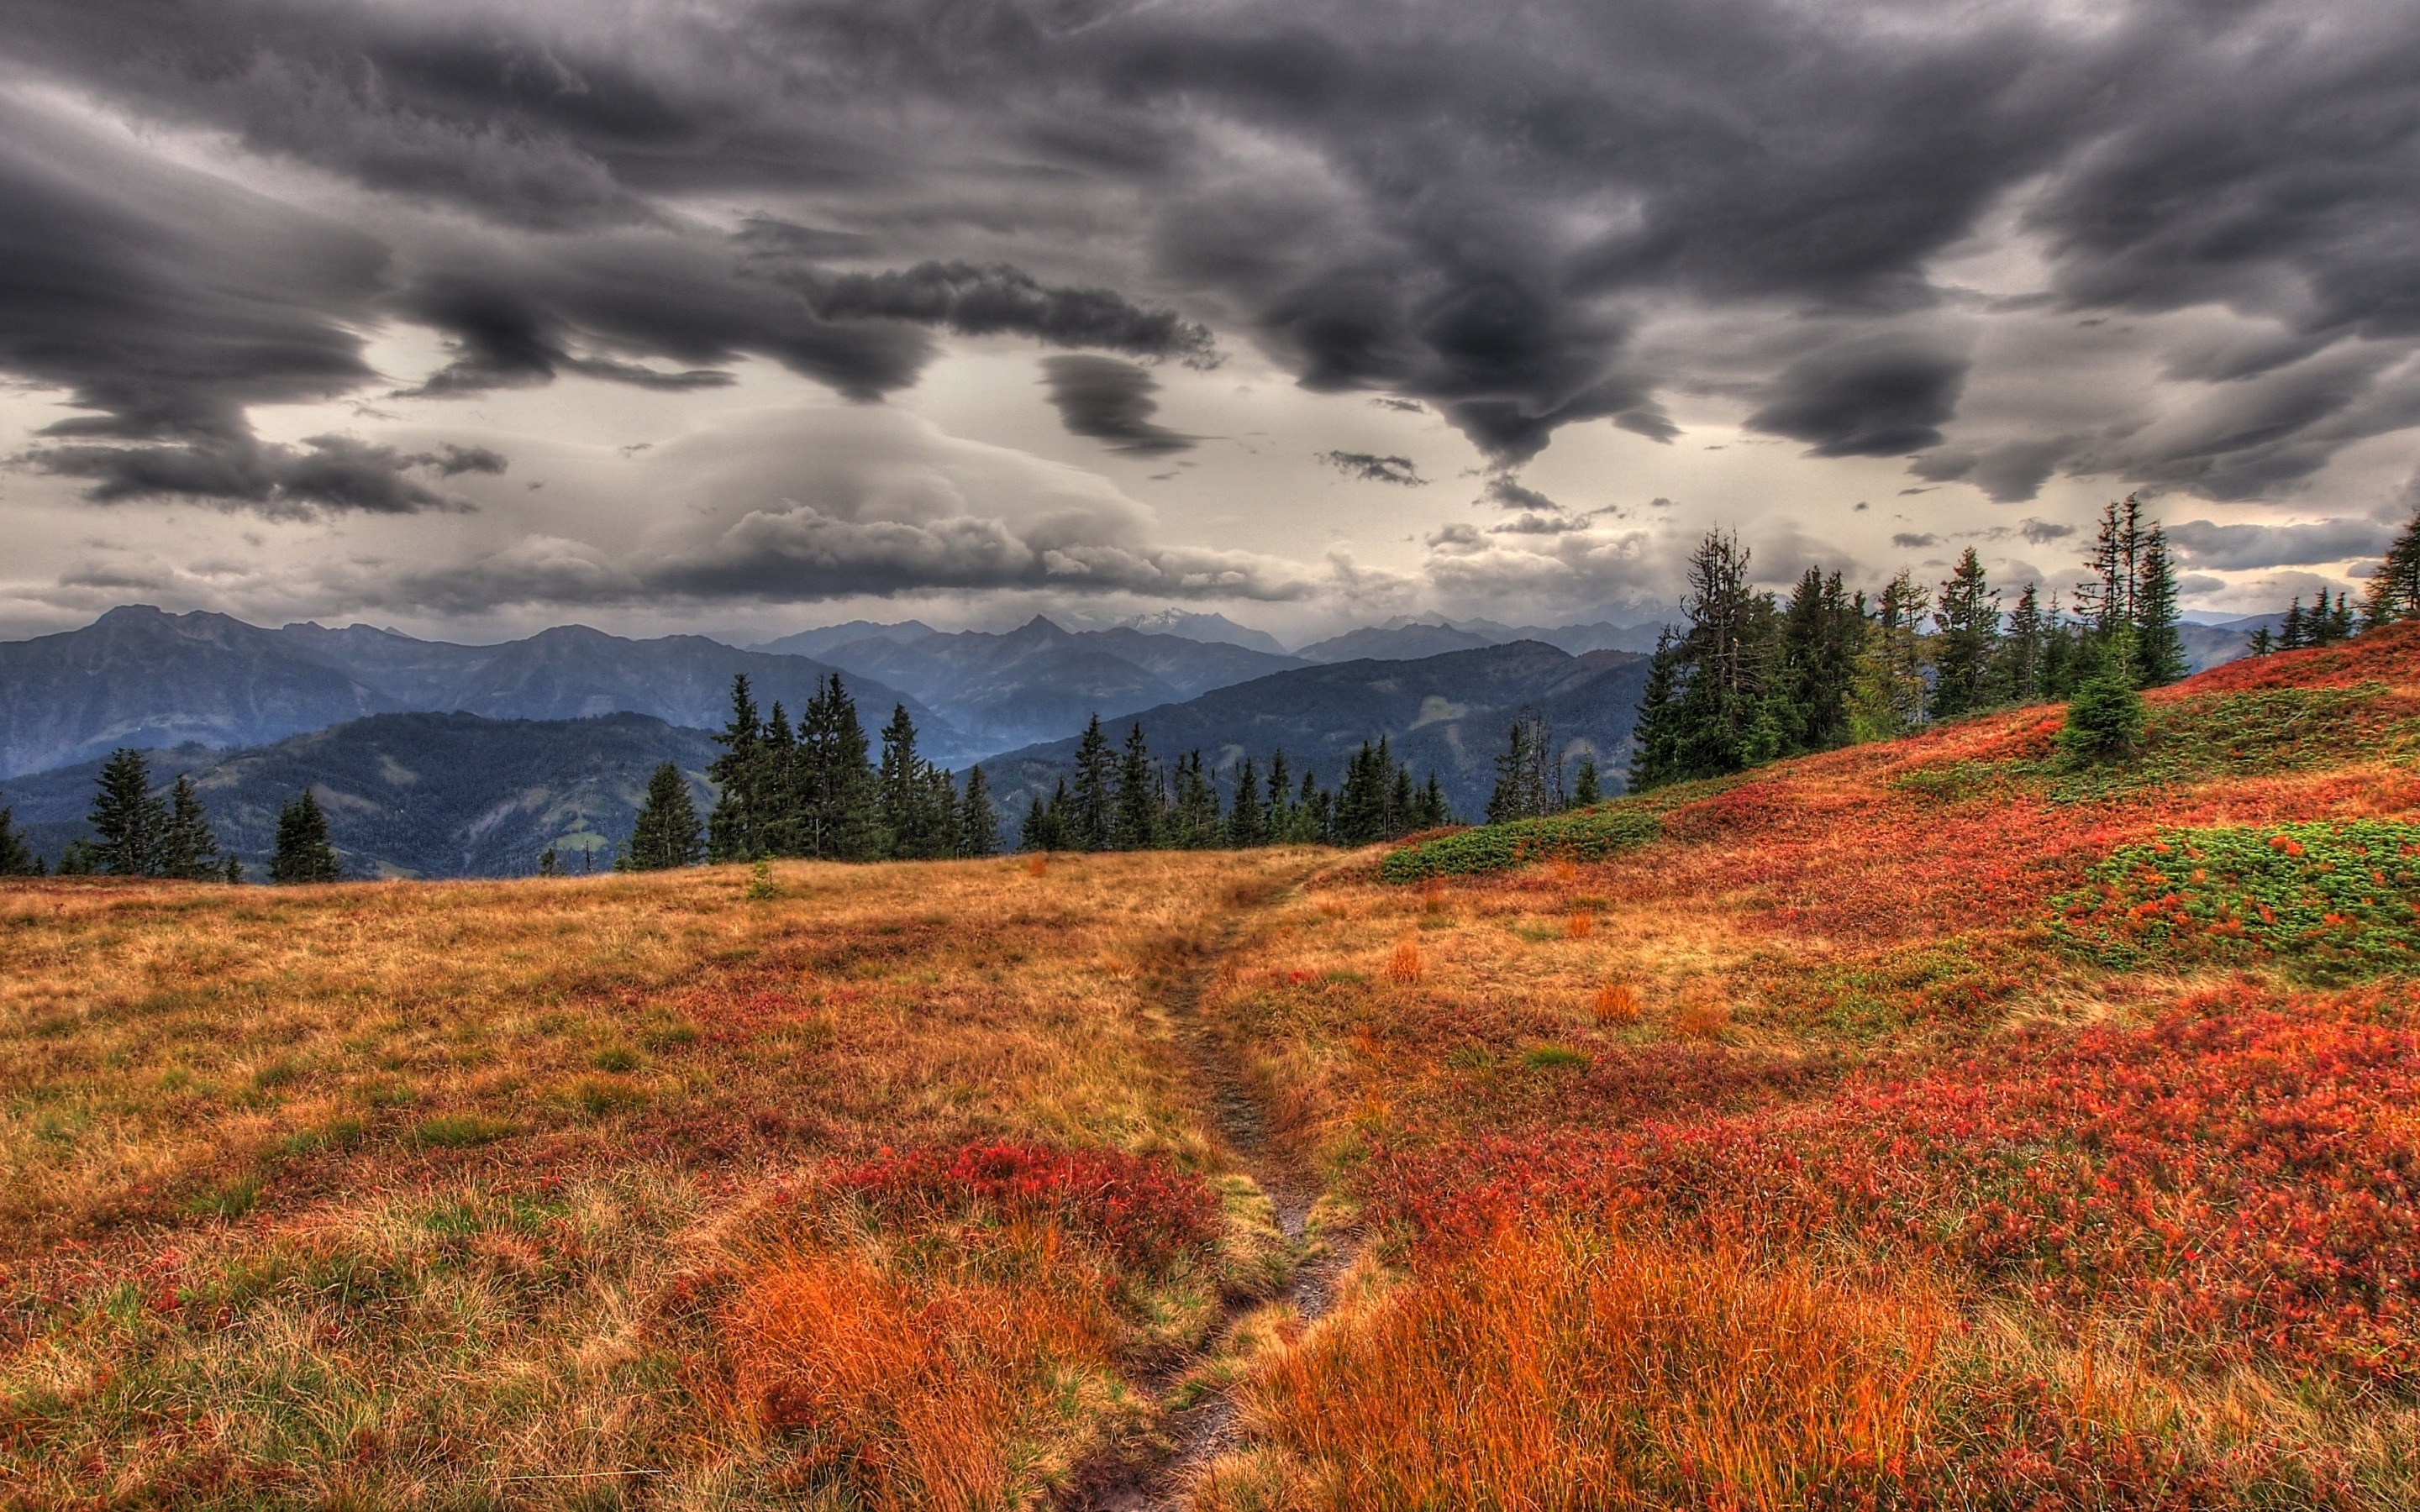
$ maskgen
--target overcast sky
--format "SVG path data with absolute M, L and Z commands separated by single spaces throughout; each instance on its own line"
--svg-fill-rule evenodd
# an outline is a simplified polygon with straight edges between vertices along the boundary
M 2189 609 L 2253 611 L 2347 585 L 2420 497 L 2420 6 L 2380 3 L 1780 4 L 1756 0 L 1385 3 L 997 0 L 331 4 L 11 2 L 0 39 L 0 636 L 51 632 L 125 601 L 489 639 L 559 623 L 763 636 L 858 616 L 990 626 L 1040 609 L 1095 620 L 1180 604 L 1295 636 L 1433 609 L 1530 624 L 1668 614 L 1683 553 L 1709 527 L 1738 529 L 1772 581 L 1821 562 L 1870 587 L 1903 564 L 1932 579 L 1971 542 L 2000 584 L 2068 584 L 2101 504 L 2139 489 L 2180 545 Z

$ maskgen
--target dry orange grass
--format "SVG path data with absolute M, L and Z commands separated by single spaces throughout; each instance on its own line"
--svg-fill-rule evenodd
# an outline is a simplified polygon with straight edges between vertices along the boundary
M 1399 985 L 1415 985 L 1422 980 L 1424 969 L 1421 951 L 1416 940 L 1405 939 L 1398 943 L 1390 959 L 1388 973 L 1389 980 Z
M 809 1479 L 828 1497 L 877 1495 L 880 1479 L 802 1466 L 798 1432 L 712 1407 L 732 1397 L 738 1370 L 777 1371 L 768 1311 L 736 1303 L 759 1277 L 753 1213 L 795 1178 L 898 1144 L 1001 1139 L 1113 1147 L 1217 1170 L 1205 1105 L 1154 1005 L 1233 908 L 1308 869 L 1307 854 L 1062 857 L 1038 877 L 1021 860 L 862 867 L 774 864 L 778 898 L 750 898 L 747 868 L 554 881 L 240 889 L 53 882 L 0 885 L 0 1506 L 47 1507 L 97 1496 L 187 1503 L 586 1505 L 642 1493 L 663 1507 L 795 1505 Z M 951 1447 L 880 1441 L 904 1473 L 1033 1499 L 1076 1451 L 1139 1410 L 1077 1366 L 1051 1377 L 1001 1373 L 1011 1416 L 953 1419 Z M 1211 1324 L 1227 1260 L 1217 1257 L 1157 1276 L 1082 1273 L 1110 1308 L 1104 1350 L 1167 1350 Z M 963 1276 L 943 1263 L 960 1242 L 945 1231 L 815 1242 L 910 1245 L 920 1265 L 881 1261 L 898 1296 L 1015 1312 L 1023 1282 Z
M 1594 917 L 1590 910 L 1583 908 L 1575 908 L 1567 917 L 1565 931 L 1566 937 L 1576 940 L 1589 938 L 1593 932 Z
M 1592 1013 L 1599 1024 L 1614 1026 L 1624 1026 L 1637 1023 L 1642 1011 L 1636 989 L 1624 983 L 1610 983 L 1601 988 L 1592 1001 Z
M 1833 1486 L 1909 1453 L 1932 1428 L 1943 1381 L 1935 1353 L 1951 1317 L 1930 1302 L 1829 1284 L 1802 1270 L 1565 1229 L 1502 1233 L 1467 1259 L 1418 1273 L 1412 1286 L 1313 1335 L 1262 1373 L 1244 1396 L 1244 1422 L 1261 1450 L 1210 1467 L 1195 1504 L 1204 1512 L 1247 1507 L 1803 1507 L 1809 1488 Z

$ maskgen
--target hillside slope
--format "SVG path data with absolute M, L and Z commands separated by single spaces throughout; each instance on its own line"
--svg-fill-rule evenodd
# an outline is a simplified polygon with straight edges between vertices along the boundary
M 2399 626 L 2343 647 L 2234 663 L 2150 696 L 2149 745 L 2137 763 L 2076 770 L 2054 754 L 2059 707 L 1990 714 L 1912 737 L 1640 795 L 1512 836 L 1450 837 L 1340 868 L 1230 963 L 1208 1010 L 1265 1086 L 1289 1138 L 1397 1242 L 1405 1277 L 1343 1324 L 1280 1354 L 1244 1394 L 1245 1437 L 1205 1505 L 1687 1504 L 1821 1505 L 2412 1505 L 2420 1491 L 2408 1447 L 2420 1432 L 2420 626 Z M 1503 868 L 1390 886 L 1448 860 Z

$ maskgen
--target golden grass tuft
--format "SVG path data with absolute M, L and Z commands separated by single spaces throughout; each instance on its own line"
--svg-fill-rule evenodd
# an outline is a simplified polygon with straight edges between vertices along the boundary
M 1715 990 L 1702 986 L 1691 989 L 1684 994 L 1672 1022 L 1672 1031 L 1684 1038 L 1712 1041 L 1723 1034 L 1730 1026 L 1732 1012 L 1730 1002 Z
M 1424 967 L 1421 951 L 1416 940 L 1406 938 L 1397 944 L 1388 968 L 1388 980 L 1398 985 L 1415 985 L 1423 979 Z
M 1590 1006 L 1597 1023 L 1612 1026 L 1624 1026 L 1637 1023 L 1641 1014 L 1641 1004 L 1636 989 L 1625 983 L 1609 983 L 1600 988 Z
M 1587 939 L 1592 933 L 1594 920 L 1592 912 L 1585 908 L 1575 908 L 1567 916 L 1565 933 L 1567 937 L 1573 939 Z

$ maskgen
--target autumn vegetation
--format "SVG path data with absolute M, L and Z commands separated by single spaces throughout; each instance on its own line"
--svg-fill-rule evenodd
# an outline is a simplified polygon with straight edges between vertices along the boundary
M 2079 758 L 2058 704 L 1997 709 L 1874 742 L 1513 822 L 1350 852 L 1304 846 L 845 865 L 799 860 L 571 879 L 235 889 L 178 881 L 10 880 L 0 892 L 0 1505 L 978 1508 L 1106 1504 L 1104 1487 L 1146 1483 L 1196 1508 L 2420 1507 L 2420 625 L 2394 625 L 2148 690 L 2131 754 Z

